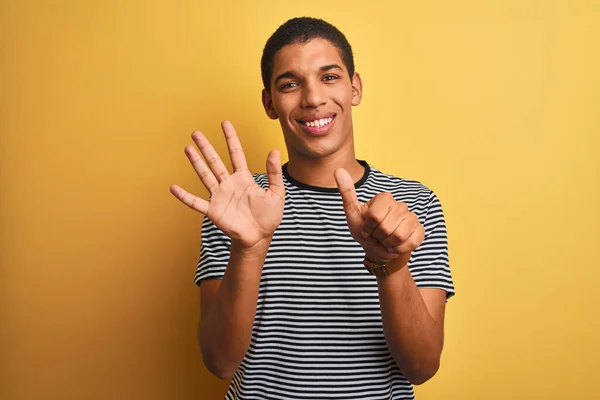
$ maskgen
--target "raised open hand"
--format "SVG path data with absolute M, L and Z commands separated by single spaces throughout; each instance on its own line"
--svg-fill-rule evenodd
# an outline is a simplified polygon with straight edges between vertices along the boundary
M 378 194 L 366 203 L 362 204 L 358 200 L 352 178 L 346 170 L 340 168 L 335 171 L 335 179 L 341 195 L 350 232 L 355 241 L 362 245 L 368 258 L 372 261 L 381 265 L 400 257 L 401 265 L 407 264 L 413 251 L 421 244 L 424 238 L 425 232 L 416 215 L 409 210 L 406 204 L 395 200 L 391 193 L 382 193 Z
M 211 196 L 209 201 L 200 198 L 175 185 L 170 188 L 172 194 L 191 208 L 205 215 L 230 238 L 245 248 L 251 248 L 265 239 L 270 239 L 281 222 L 284 208 L 285 191 L 280 161 L 280 153 L 272 149 L 267 158 L 266 166 L 269 184 L 268 190 L 261 188 L 255 181 L 248 168 L 242 147 L 233 125 L 225 120 L 222 124 L 234 172 L 230 174 L 215 150 L 205 136 L 196 130 L 191 136 L 206 160 L 205 162 L 194 147 L 190 145 L 185 147 L 185 152 L 203 184 L 208 190 Z

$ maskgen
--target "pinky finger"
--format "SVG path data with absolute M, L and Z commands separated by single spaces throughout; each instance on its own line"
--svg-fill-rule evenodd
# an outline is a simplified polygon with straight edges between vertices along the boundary
M 209 202 L 203 199 L 191 194 L 175 184 L 170 187 L 170 192 L 177 198 L 182 202 L 191 208 L 205 215 L 207 215 L 209 207 Z

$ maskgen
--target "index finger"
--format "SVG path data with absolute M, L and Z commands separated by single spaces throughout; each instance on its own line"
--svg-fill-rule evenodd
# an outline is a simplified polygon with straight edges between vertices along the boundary
M 239 171 L 244 171 L 248 170 L 246 159 L 238 136 L 231 122 L 227 121 L 223 121 L 221 125 L 224 133 L 229 151 L 231 161 L 234 172 Z

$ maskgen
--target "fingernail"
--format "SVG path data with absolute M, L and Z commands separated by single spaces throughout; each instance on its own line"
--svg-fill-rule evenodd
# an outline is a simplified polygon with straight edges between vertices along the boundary
M 365 231 L 361 231 L 361 235 L 366 238 L 370 235 Z

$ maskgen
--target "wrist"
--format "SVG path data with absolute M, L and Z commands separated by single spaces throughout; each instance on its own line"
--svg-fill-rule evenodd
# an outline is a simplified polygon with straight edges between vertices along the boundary
M 260 240 L 254 244 L 250 246 L 245 246 L 240 242 L 236 240 L 232 240 L 231 245 L 231 252 L 236 254 L 242 258 L 248 260 L 253 260 L 259 258 L 265 258 L 271 243 L 272 237 L 268 237 Z
M 368 261 L 377 265 L 384 265 L 389 263 L 394 260 L 392 259 L 383 259 L 378 257 L 374 255 L 371 255 L 367 253 L 365 253 L 365 259 Z
M 379 280 L 380 279 L 385 278 L 404 268 L 408 266 L 407 260 L 405 261 L 403 257 L 398 257 L 394 259 L 387 261 L 382 260 L 378 259 L 376 261 L 372 259 L 367 255 L 365 257 L 364 264 L 367 270 Z

